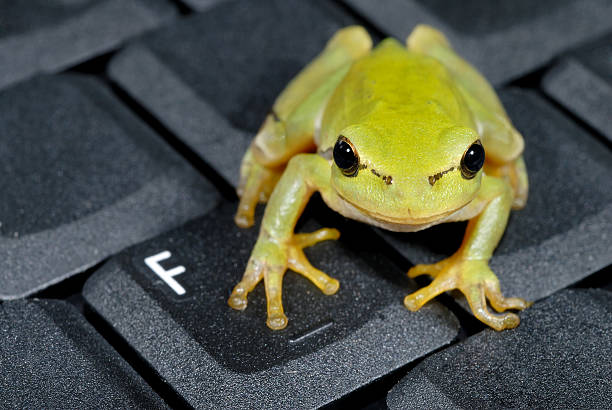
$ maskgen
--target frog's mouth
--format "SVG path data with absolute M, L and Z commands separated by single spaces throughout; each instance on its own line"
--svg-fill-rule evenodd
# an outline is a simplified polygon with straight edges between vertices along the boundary
M 410 210 L 406 210 L 407 216 L 397 217 L 383 214 L 361 207 L 338 193 L 339 202 L 337 207 L 327 204 L 333 208 L 338 208 L 337 211 L 350 218 L 393 231 L 410 232 L 425 229 L 431 226 L 445 221 L 451 219 L 464 210 L 465 206 L 472 202 L 470 201 L 457 208 L 448 210 L 443 212 L 422 217 L 414 217 L 410 215 Z
M 410 209 L 405 210 L 407 216 L 397 217 L 379 213 L 375 211 L 360 207 L 360 206 L 343 197 L 343 199 L 359 210 L 361 212 L 382 222 L 417 224 L 421 224 L 436 221 L 449 215 L 457 211 L 459 209 L 453 209 L 443 212 L 422 217 L 412 217 Z

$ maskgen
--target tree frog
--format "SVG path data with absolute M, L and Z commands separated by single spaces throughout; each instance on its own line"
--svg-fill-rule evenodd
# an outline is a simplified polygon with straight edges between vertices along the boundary
M 428 273 L 433 279 L 429 285 L 405 297 L 404 305 L 413 312 L 441 293 L 455 288 L 464 293 L 475 317 L 497 330 L 515 328 L 520 322 L 518 315 L 505 310 L 522 310 L 530 304 L 524 300 L 502 296 L 498 279 L 487 264 L 504 232 L 511 209 L 525 206 L 528 189 L 527 171 L 522 156 L 525 141 L 512 124 L 493 89 L 480 73 L 455 53 L 442 33 L 427 25 L 418 25 L 407 39 L 405 46 L 389 37 L 372 49 L 372 40 L 362 26 L 351 26 L 340 30 L 331 38 L 322 52 L 295 77 L 278 97 L 242 160 L 238 194 L 241 200 L 234 220 L 240 228 L 253 225 L 254 209 L 259 201 L 268 202 L 258 237 L 242 278 L 232 291 L 227 304 L 241 311 L 247 307 L 247 295 L 263 278 L 267 302 L 267 326 L 275 330 L 286 328 L 288 322 L 282 303 L 282 279 L 288 268 L 306 277 L 325 294 L 330 295 L 339 290 L 339 282 L 310 264 L 302 249 L 324 240 L 338 239 L 339 231 L 325 227 L 313 233 L 294 233 L 295 224 L 312 194 L 318 190 L 327 206 L 344 216 L 392 231 L 418 231 L 439 223 L 468 220 L 465 238 L 456 254 L 435 264 L 414 266 L 407 272 L 410 278 Z M 498 313 L 489 312 L 487 301 Z

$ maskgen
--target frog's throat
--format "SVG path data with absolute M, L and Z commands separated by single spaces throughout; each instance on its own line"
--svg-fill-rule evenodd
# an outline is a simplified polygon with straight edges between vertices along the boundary
M 465 207 L 472 201 L 470 201 L 458 208 L 421 218 L 414 218 L 409 216 L 398 218 L 380 214 L 370 211 L 360 207 L 346 198 L 342 197 L 339 193 L 336 193 L 336 200 L 331 203 L 325 201 L 329 207 L 347 217 L 385 229 L 398 232 L 412 232 L 419 231 L 440 223 L 468 219 L 473 217 L 472 213 L 478 213 Z

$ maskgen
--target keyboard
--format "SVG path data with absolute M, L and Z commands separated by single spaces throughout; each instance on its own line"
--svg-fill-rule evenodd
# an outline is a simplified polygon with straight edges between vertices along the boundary
M 37 0 L 18 2 L 0 1 L 0 384 L 0 408 L 394 408 L 609 408 L 612 400 L 612 115 L 612 4 L 607 0 L 519 1 L 498 4 L 484 0 L 451 3 L 435 0 L 127 0 Z M 283 280 L 283 303 L 290 322 L 286 330 L 272 331 L 266 325 L 266 297 L 262 284 L 249 295 L 249 308 L 239 313 L 226 305 L 230 292 L 242 275 L 259 228 L 239 229 L 234 223 L 240 160 L 279 92 L 318 53 L 335 31 L 350 24 L 364 25 L 376 43 L 389 35 L 403 41 L 417 23 L 429 24 L 443 31 L 457 51 L 491 80 L 517 129 L 524 135 L 531 192 L 525 209 L 512 213 L 506 232 L 490 263 L 506 296 L 521 296 L 535 303 L 520 314 L 521 324 L 514 330 L 495 332 L 473 317 L 464 299 L 454 291 L 440 296 L 415 313 L 402 306 L 403 296 L 429 283 L 427 278 L 408 279 L 405 272 L 416 263 L 431 263 L 451 255 L 460 245 L 466 223 L 441 224 L 417 233 L 393 233 L 353 221 L 331 211 L 315 194 L 298 223 L 296 233 L 332 226 L 342 232 L 341 240 L 321 243 L 305 251 L 310 262 L 341 281 L 340 291 L 327 297 L 301 276 L 289 271 Z M 259 205 L 255 219 L 260 223 L 264 207 Z

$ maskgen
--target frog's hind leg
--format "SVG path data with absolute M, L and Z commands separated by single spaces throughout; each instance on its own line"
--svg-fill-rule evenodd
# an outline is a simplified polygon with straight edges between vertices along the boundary
M 486 174 L 502 178 L 508 181 L 513 191 L 513 198 L 512 209 L 518 210 L 523 208 L 526 204 L 528 193 L 528 176 L 524 160 L 522 156 L 520 156 L 515 160 L 506 164 L 500 165 L 492 163 L 486 163 L 484 168 Z
M 351 63 L 358 58 L 367 54 L 371 50 L 372 42 L 365 29 L 359 26 L 351 26 L 340 30 L 331 38 L 322 52 L 293 79 L 278 97 L 242 161 L 240 182 L 238 192 L 240 203 L 235 218 L 236 224 L 241 227 L 250 227 L 253 223 L 255 207 L 259 201 L 265 202 L 270 195 L 281 175 L 287 162 L 295 155 L 299 153 L 312 151 L 316 148 L 314 134 L 329 98 L 350 67 Z
M 522 208 L 526 203 L 528 191 L 528 181 L 526 168 L 522 156 L 524 142 L 520 133 L 514 128 L 497 95 L 492 87 L 484 77 L 471 65 L 455 53 L 448 41 L 442 33 L 428 25 L 418 25 L 407 39 L 407 47 L 411 50 L 435 58 L 445 66 L 456 84 L 459 92 L 468 106 L 472 115 L 475 126 L 481 138 L 486 154 L 485 172 L 490 175 L 501 177 L 507 180 L 512 188 L 514 196 L 512 206 L 515 210 Z
M 283 167 L 267 167 L 259 163 L 254 159 L 251 147 L 250 146 L 243 158 L 240 171 L 240 182 L 237 191 L 240 201 L 238 209 L 234 219 L 237 226 L 245 228 L 253 225 L 255 207 L 258 202 L 267 202 L 270 195 L 282 173 Z

